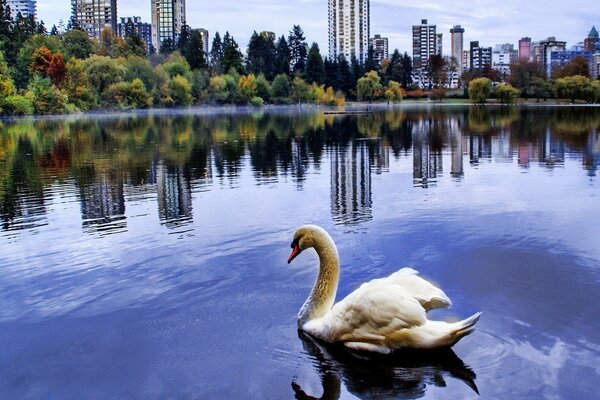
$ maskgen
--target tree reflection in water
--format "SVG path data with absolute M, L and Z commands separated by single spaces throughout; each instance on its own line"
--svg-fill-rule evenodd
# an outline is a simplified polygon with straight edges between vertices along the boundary
M 349 392 L 361 399 L 388 398 L 419 398 L 425 396 L 428 386 L 445 387 L 447 377 L 461 380 L 479 395 L 475 381 L 476 375 L 450 348 L 433 351 L 408 351 L 387 355 L 374 355 L 349 351 L 342 346 L 323 343 L 299 331 L 299 335 L 305 350 L 313 359 L 323 387 L 323 393 L 320 399 L 339 399 L 342 392 L 341 387 L 342 381 Z M 292 380 L 292 386 L 296 399 L 303 400 L 320 398 L 306 393 L 299 382 Z

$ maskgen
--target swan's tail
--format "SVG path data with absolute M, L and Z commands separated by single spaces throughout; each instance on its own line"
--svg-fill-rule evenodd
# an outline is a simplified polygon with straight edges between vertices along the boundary
M 479 319 L 482 313 L 479 312 L 461 321 L 451 324 L 453 329 L 450 333 L 451 339 L 451 346 L 457 342 L 464 337 L 473 332 L 475 325 Z

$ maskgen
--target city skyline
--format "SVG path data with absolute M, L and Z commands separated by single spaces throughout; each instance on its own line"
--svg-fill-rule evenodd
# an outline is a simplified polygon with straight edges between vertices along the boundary
M 483 46 L 493 46 L 499 43 L 517 43 L 520 38 L 526 36 L 537 42 L 553 35 L 559 40 L 566 41 L 568 47 L 584 40 L 592 26 L 600 24 L 598 17 L 587 11 L 586 1 L 574 0 L 567 5 L 563 2 L 555 1 L 520 3 L 514 0 L 509 0 L 501 5 L 488 0 L 475 3 L 464 0 L 454 1 L 451 7 L 429 0 L 425 0 L 416 5 L 400 5 L 391 0 L 371 0 L 371 31 L 389 38 L 390 53 L 395 49 L 412 53 L 412 25 L 418 24 L 421 19 L 427 18 L 431 24 L 437 25 L 439 33 L 444 33 L 444 55 L 451 50 L 449 29 L 459 24 L 465 29 L 464 43 L 477 39 Z M 244 50 L 253 31 L 273 31 L 278 35 L 287 34 L 294 24 L 302 25 L 308 42 L 317 42 L 324 53 L 328 46 L 327 0 L 304 0 L 289 3 L 270 0 L 249 0 L 241 3 L 186 2 L 187 23 L 194 28 L 205 28 L 211 33 L 229 31 Z M 70 0 L 57 0 L 50 3 L 38 2 L 38 19 L 43 20 L 48 28 L 62 20 L 66 24 L 70 16 Z M 142 2 L 120 0 L 117 5 L 118 17 L 139 16 L 146 22 L 150 22 L 150 0 Z M 553 19 L 562 21 L 560 25 L 548 23 Z

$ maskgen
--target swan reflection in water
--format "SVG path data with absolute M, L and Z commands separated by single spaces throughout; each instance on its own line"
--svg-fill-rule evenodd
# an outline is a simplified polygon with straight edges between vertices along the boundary
M 461 380 L 479 395 L 475 382 L 476 374 L 449 348 L 435 350 L 402 352 L 391 355 L 376 355 L 352 352 L 342 346 L 328 344 L 317 340 L 299 330 L 298 335 L 303 342 L 304 349 L 314 358 L 323 387 L 323 394 L 319 399 L 340 399 L 342 380 L 349 392 L 361 399 L 386 398 L 419 398 L 424 396 L 428 385 L 443 387 L 447 386 L 445 380 L 448 376 Z M 317 399 L 304 391 L 295 379 L 291 384 L 297 400 Z

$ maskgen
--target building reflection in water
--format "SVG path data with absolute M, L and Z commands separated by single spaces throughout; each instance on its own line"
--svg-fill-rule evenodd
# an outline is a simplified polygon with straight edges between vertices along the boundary
M 369 160 L 369 149 L 365 140 L 355 140 L 348 144 L 336 143 L 331 147 L 331 210 L 334 221 L 344 224 L 355 224 L 372 219 L 372 201 L 371 170 Z
M 555 166 L 564 164 L 565 154 L 565 146 L 563 142 L 555 138 L 550 128 L 547 128 L 543 139 L 541 145 L 542 145 L 541 152 L 542 159 L 541 160 L 546 166 L 551 168 Z
M 189 173 L 182 167 L 167 166 L 164 162 L 161 161 L 155 164 L 156 168 L 156 181 L 159 216 L 162 223 L 169 227 L 175 227 L 188 224 L 192 221 L 192 199 Z
M 466 147 L 466 139 L 463 135 L 462 131 L 455 125 L 451 131 L 450 141 L 451 155 L 451 176 L 456 178 L 460 178 L 464 175 L 463 156 L 463 152 Z
M 592 177 L 596 176 L 596 172 L 600 164 L 600 133 L 598 130 L 594 130 L 589 134 L 583 158 L 583 164 L 584 168 L 588 171 L 588 176 Z
M 439 134 L 438 129 L 431 120 L 423 120 L 414 125 L 413 134 L 413 184 L 418 187 L 428 188 L 431 184 L 435 185 L 438 175 L 442 176 L 443 170 L 443 163 L 442 150 L 441 146 L 432 146 L 430 141 L 438 139 L 432 135 Z
M 126 230 L 125 201 L 122 175 L 112 169 L 108 171 L 103 171 L 94 175 L 90 179 L 80 183 L 81 209 L 84 230 L 91 233 L 96 232 L 103 234 L 113 233 Z

